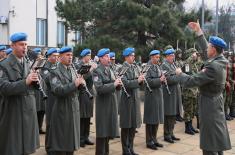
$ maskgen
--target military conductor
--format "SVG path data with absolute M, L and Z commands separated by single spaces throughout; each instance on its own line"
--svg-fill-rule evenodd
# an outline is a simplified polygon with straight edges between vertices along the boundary
M 176 74 L 182 76 L 181 82 L 184 84 L 184 87 L 199 87 L 200 92 L 199 101 L 200 128 L 200 147 L 203 151 L 203 155 L 223 155 L 223 151 L 231 149 L 231 145 L 224 113 L 223 90 L 225 85 L 226 75 L 226 67 L 227 61 L 222 54 L 225 47 L 226 49 L 226 45 L 225 41 L 220 38 L 215 36 L 211 36 L 208 44 L 200 27 L 199 23 L 189 22 L 189 27 L 196 32 L 199 45 L 203 51 L 204 65 L 200 72 L 192 76 L 187 75 L 182 73 L 180 69 L 176 69 Z

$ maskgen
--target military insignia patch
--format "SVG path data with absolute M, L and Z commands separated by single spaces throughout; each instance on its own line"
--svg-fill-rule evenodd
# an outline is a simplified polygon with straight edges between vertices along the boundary
M 3 70 L 0 70 L 0 78 L 2 78 L 3 74 Z
M 57 80 L 57 77 L 53 77 L 52 79 L 52 83 L 55 84 L 56 84 Z
M 94 76 L 93 80 L 96 82 L 98 81 L 98 76 Z
M 49 71 L 47 70 L 46 70 L 43 72 L 45 75 L 48 74 Z

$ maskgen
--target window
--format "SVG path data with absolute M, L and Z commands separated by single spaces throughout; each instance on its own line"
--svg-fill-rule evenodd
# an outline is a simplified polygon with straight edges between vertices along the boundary
M 63 22 L 58 21 L 57 24 L 57 45 L 60 46 L 64 46 L 65 44 L 65 26 Z
M 46 19 L 39 19 L 39 17 L 36 21 L 36 44 L 40 46 L 45 46 L 47 41 L 46 40 L 46 32 L 47 34 L 46 29 Z
M 75 43 L 78 44 L 78 43 L 82 44 L 82 36 L 80 32 L 81 31 L 76 31 L 75 34 Z

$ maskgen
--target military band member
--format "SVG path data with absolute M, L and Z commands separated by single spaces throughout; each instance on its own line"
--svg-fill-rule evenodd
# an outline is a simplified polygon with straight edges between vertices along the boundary
M 182 50 L 178 48 L 175 52 L 174 61 L 173 65 L 176 67 L 183 67 L 184 64 L 183 59 L 183 55 Z M 183 122 L 183 117 L 182 119 L 183 113 L 183 109 L 182 100 L 181 102 L 182 97 L 178 98 L 180 100 L 178 101 L 177 102 L 177 108 L 176 121 Z M 171 45 L 166 45 L 168 46 L 164 47 L 164 51 L 168 50 L 169 49 L 173 49 L 173 46 Z M 179 96 L 183 95 L 181 93 L 181 88 L 180 86 L 176 88 L 178 89 L 177 92 L 178 93 L 177 96 L 181 95 Z
M 51 73 L 50 78 L 51 91 L 55 96 L 55 100 L 52 111 L 51 116 L 50 124 L 48 141 L 49 153 L 51 155 L 73 155 L 75 150 L 79 149 L 80 145 L 80 115 L 78 95 L 78 88 L 85 84 L 84 79 L 76 75 L 75 69 L 71 68 L 73 55 L 71 48 L 66 46 L 61 48 L 59 52 L 60 61 L 56 69 Z
M 108 48 L 104 48 L 99 50 L 97 56 L 99 57 L 99 61 L 100 63 L 93 73 L 93 79 L 95 88 L 97 93 L 96 100 L 96 109 L 95 113 L 96 117 L 96 150 L 95 154 L 98 155 L 108 155 L 109 153 L 109 140 L 110 138 L 114 138 L 119 135 L 118 128 L 118 116 L 117 101 L 115 93 L 116 89 L 121 85 L 121 80 L 119 79 L 115 79 L 114 73 L 113 72 L 110 68 L 110 59 L 109 54 L 110 50 Z
M 85 145 L 93 145 L 94 143 L 89 140 L 90 126 L 90 120 L 92 116 L 93 118 L 93 99 L 90 99 L 88 94 L 87 93 L 84 88 L 83 89 L 79 91 L 79 95 L 80 111 L 80 145 L 81 147 L 85 147 Z M 91 57 L 91 50 L 89 49 L 83 49 L 80 55 L 81 56 L 81 60 L 76 66 L 77 69 L 80 69 L 82 65 L 90 65 Z M 92 72 L 97 66 L 96 64 L 92 63 L 92 67 L 91 67 L 89 72 L 83 76 L 86 82 L 87 87 L 92 94 L 93 94 L 93 89 L 92 91 L 93 85 Z
M 110 52 L 109 54 L 110 58 L 110 66 L 114 73 L 115 74 L 117 75 L 120 68 L 120 66 L 118 66 L 115 62 L 116 58 L 115 60 L 115 53 L 114 52 Z M 119 112 L 119 106 L 121 95 L 121 90 L 117 90 L 116 92 L 117 100 L 118 114 Z
M 152 90 L 152 92 L 145 88 L 144 112 L 144 116 L 143 121 L 146 125 L 146 147 L 154 150 L 157 150 L 157 147 L 163 147 L 163 145 L 158 142 L 157 139 L 157 134 L 158 126 L 164 122 L 164 104 L 163 97 L 162 84 L 165 80 L 165 77 L 163 73 L 162 75 L 158 62 L 159 64 L 160 58 L 160 51 L 156 50 L 154 50 L 150 52 L 150 60 L 147 65 L 151 65 L 151 66 L 147 73 L 146 78 L 147 81 L 149 85 Z
M 13 49 L 11 48 L 9 48 L 5 50 L 7 57 L 12 53 Z
M 6 46 L 0 46 L 0 62 L 5 59 L 7 55 L 6 54 L 5 49 L 6 51 Z
M 46 84 L 46 93 L 48 97 L 46 101 L 45 107 L 46 123 L 46 127 L 45 144 L 45 148 L 48 153 L 49 148 L 48 139 L 50 129 L 50 125 L 51 115 L 53 107 L 55 101 L 55 97 L 52 92 L 51 90 L 50 79 L 50 74 L 51 70 L 52 70 L 56 69 L 58 61 L 59 54 L 57 49 L 55 48 L 51 48 L 46 52 L 47 62 L 45 64 L 45 69 L 42 69 L 42 77 L 44 80 Z
M 199 23 L 194 22 L 190 22 L 189 26 L 192 30 L 196 32 L 197 36 L 198 43 L 203 52 L 203 60 L 205 60 L 203 69 L 197 74 L 191 76 L 189 75 L 183 74 L 181 70 L 179 69 L 176 70 L 176 74 L 184 77 L 181 79 L 185 87 L 199 87 L 200 93 L 199 105 L 200 125 L 200 147 L 203 151 L 203 155 L 223 155 L 223 151 L 231 149 L 231 144 L 230 140 L 227 126 L 224 114 L 223 92 L 225 84 L 226 76 L 226 64 L 229 62 L 224 57 L 222 53 L 224 48 L 226 48 L 226 44 L 223 39 L 215 36 L 211 36 L 208 43 L 205 38 L 201 29 Z
M 38 75 L 34 72 L 30 72 L 30 65 L 28 61 L 26 61 L 25 57 L 27 49 L 27 35 L 24 33 L 14 33 L 10 38 L 11 42 L 12 53 L 4 60 L 0 64 L 0 93 L 4 98 L 3 102 L 0 105 L 0 133 L 1 137 L 0 140 L 0 150 L 1 154 L 6 155 L 25 155 L 34 153 L 37 148 L 39 148 L 39 134 L 37 120 L 36 107 L 36 103 L 32 83 L 38 81 Z
M 38 123 L 39 129 L 39 133 L 41 134 L 45 134 L 45 130 L 44 132 L 42 128 L 44 118 L 45 110 L 45 100 L 43 98 L 42 94 L 39 90 L 35 90 L 36 103 L 37 113 Z M 41 56 L 42 58 L 41 52 L 41 48 L 35 48 L 31 51 L 33 51 L 35 55 L 35 60 L 40 58 Z M 41 71 L 39 71 L 39 74 L 41 74 Z
M 176 67 L 174 64 L 175 54 L 174 56 L 175 50 L 173 49 L 169 49 L 164 52 L 165 56 L 165 60 L 163 62 L 161 66 L 162 70 L 166 71 L 168 75 L 166 76 L 168 85 L 170 90 L 171 94 L 169 94 L 166 88 L 166 86 L 163 87 L 164 109 L 164 139 L 165 141 L 170 143 L 174 143 L 174 140 L 179 141 L 177 140 L 181 140 L 175 136 L 173 132 L 176 121 L 176 116 L 178 113 L 178 105 L 179 105 L 183 104 L 178 102 L 181 102 L 181 91 L 180 85 L 179 85 L 177 76 L 174 74 L 176 69 Z
M 139 128 L 141 125 L 141 123 L 140 100 L 138 95 L 139 93 L 139 89 L 142 84 L 144 80 L 144 76 L 143 74 L 139 75 L 139 71 L 137 70 L 138 68 L 134 65 L 133 65 L 135 58 L 135 49 L 130 47 L 125 49 L 124 48 L 123 54 L 125 61 L 123 64 L 124 67 L 128 67 L 127 71 L 124 75 L 122 80 L 125 87 L 127 91 L 130 96 L 130 98 L 128 98 L 127 94 L 123 91 L 122 91 L 120 103 L 120 121 L 121 135 L 121 139 L 123 155 L 137 155 L 137 153 L 135 153 L 133 148 L 135 135 L 136 128 Z

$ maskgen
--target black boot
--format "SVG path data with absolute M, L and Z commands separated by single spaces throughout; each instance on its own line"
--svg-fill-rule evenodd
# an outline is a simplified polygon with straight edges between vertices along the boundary
M 192 119 L 189 124 L 191 129 L 194 133 L 199 133 L 199 130 L 195 129 L 192 124 Z
M 229 115 L 234 118 L 235 118 L 235 107 L 230 107 L 230 111 Z
M 231 115 L 225 114 L 225 117 L 227 121 L 230 121 L 234 119 L 231 117 L 229 116 Z
M 196 115 L 197 123 L 197 129 L 200 129 L 200 124 L 199 117 L 200 116 Z
M 176 116 L 176 121 L 181 122 L 183 122 L 183 118 L 179 115 Z
M 190 135 L 194 135 L 195 134 L 190 127 L 190 121 L 186 122 L 185 123 L 185 133 L 189 134 Z

